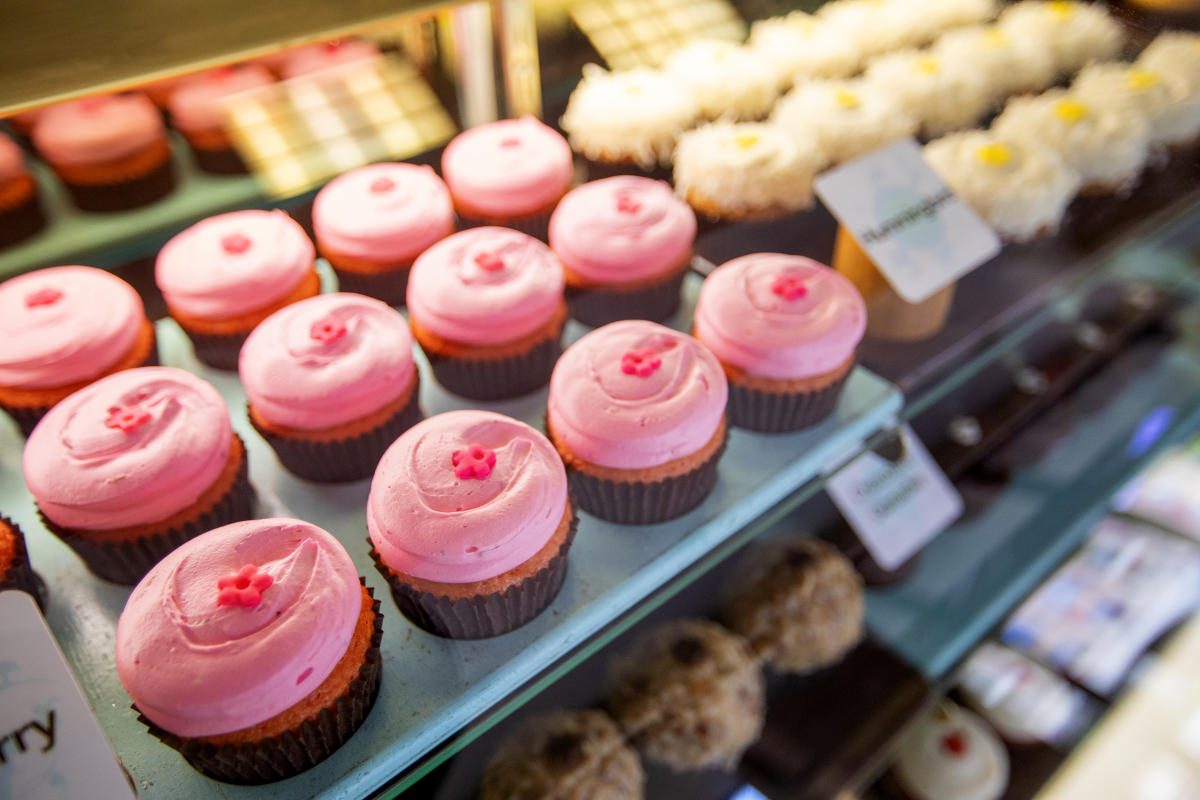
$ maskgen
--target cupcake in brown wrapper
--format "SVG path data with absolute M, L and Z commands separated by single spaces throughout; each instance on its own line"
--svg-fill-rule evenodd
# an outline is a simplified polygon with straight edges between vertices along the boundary
M 0 515 L 0 590 L 16 589 L 31 595 L 41 607 L 42 602 L 36 577 L 30 564 L 23 533 L 17 524 L 6 516 Z
M 192 506 L 158 523 L 108 530 L 89 530 L 71 529 L 58 525 L 39 509 L 39 516 L 46 528 L 66 543 L 80 557 L 91 572 L 101 578 L 123 585 L 134 585 L 162 558 L 183 543 L 208 530 L 253 516 L 255 494 L 248 477 L 248 464 L 243 443 L 235 433 L 228 464 L 215 483 Z
M 544 242 L 548 241 L 550 220 L 554 205 L 533 215 L 518 217 L 513 217 L 478 215 L 472 215 L 460 209 L 457 226 L 460 231 L 478 227 L 499 226 L 518 231 Z
M 863 582 L 848 560 L 831 545 L 816 539 L 789 539 L 770 542 L 756 548 L 740 564 L 730 585 L 722 616 L 726 625 L 746 638 L 754 650 L 778 671 L 802 674 L 834 664 L 858 644 L 863 635 L 864 605 Z
M 640 319 L 658 322 L 668 320 L 679 308 L 682 285 L 687 274 L 691 258 L 667 276 L 665 280 L 650 282 L 639 282 L 618 286 L 600 286 L 573 283 L 569 272 L 566 293 L 566 298 L 571 317 L 587 325 L 597 327 L 623 319 Z
M 614 660 L 608 707 L 628 737 L 647 758 L 679 771 L 714 767 L 732 769 L 745 749 L 760 736 L 765 713 L 765 682 L 756 656 L 744 638 L 709 620 L 679 620 L 646 632 L 629 651 Z
M 74 183 L 64 178 L 64 184 L 75 206 L 84 211 L 105 212 L 125 211 L 149 205 L 171 193 L 176 185 L 175 165 L 167 152 L 148 172 L 126 179 L 119 183 Z
M 558 798 L 562 800 L 640 800 L 644 795 L 645 775 L 636 752 L 627 744 L 615 722 L 603 711 L 591 709 L 580 711 L 557 711 L 528 719 L 508 736 L 490 759 L 483 777 L 479 800 L 510 800 L 515 797 Z
M 566 473 L 551 443 L 540 433 L 521 421 L 488 411 L 462 410 L 429 417 L 406 432 L 386 451 L 376 470 L 365 511 L 373 561 L 388 582 L 398 608 L 417 625 L 433 634 L 458 639 L 475 639 L 500 635 L 527 623 L 548 607 L 561 589 L 578 520 L 568 498 Z
M 854 361 L 853 355 L 850 361 L 830 374 L 811 379 L 803 379 L 776 381 L 756 379 L 735 368 L 726 367 L 730 390 L 728 416 L 733 426 L 757 432 L 772 433 L 796 431 L 818 424 L 824 420 L 836 409 L 843 387 L 853 371 Z M 821 386 L 825 379 L 831 381 Z
M 339 267 L 331 258 L 330 263 L 338 280 L 339 291 L 360 294 L 376 298 L 390 305 L 399 307 L 405 305 L 408 280 L 411 267 L 406 267 L 377 272 L 355 271 Z
M 472 399 L 493 400 L 522 396 L 547 384 L 561 349 L 561 338 L 568 310 L 562 295 L 564 282 L 561 263 L 544 244 L 525 234 L 504 228 L 480 227 L 454 234 L 425 251 L 415 262 L 408 286 L 407 302 L 413 335 L 427 356 L 437 378 L 447 390 Z
M 0 249 L 25 240 L 39 232 L 47 223 L 42 208 L 37 181 L 25 166 L 24 157 L 19 147 L 4 134 L 0 132 Z

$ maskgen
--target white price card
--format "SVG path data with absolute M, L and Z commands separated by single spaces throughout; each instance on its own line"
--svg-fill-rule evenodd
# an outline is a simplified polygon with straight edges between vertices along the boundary
M 896 569 L 962 514 L 962 499 L 910 427 L 906 425 L 896 431 L 897 438 L 880 452 L 869 450 L 855 458 L 828 479 L 826 486 L 827 492 L 877 563 L 886 570 Z
M 1002 246 L 997 235 L 968 205 L 957 197 L 924 160 L 920 145 L 912 139 L 898 141 L 821 174 L 815 182 L 816 192 L 830 211 L 862 247 L 898 294 L 910 303 L 920 303 L 997 254 Z
M 33 600 L 23 592 L 12 590 L 0 592 L 0 619 L 5 620 L 0 635 L 0 798 L 15 800 L 61 800 L 65 798 L 134 798 L 133 790 L 81 692 Z

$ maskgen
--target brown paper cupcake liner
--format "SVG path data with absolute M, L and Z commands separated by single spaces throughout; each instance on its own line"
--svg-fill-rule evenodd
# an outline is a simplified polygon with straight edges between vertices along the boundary
M 182 328 L 191 341 L 197 359 L 208 366 L 218 369 L 236 371 L 241 348 L 248 336 L 250 331 L 233 334 L 210 334 L 193 331 L 181 325 Z
M 825 388 L 813 392 L 799 393 L 785 393 L 765 392 L 740 385 L 734 381 L 729 382 L 728 420 L 735 426 L 747 430 L 765 433 L 780 433 L 800 430 L 820 423 L 835 410 L 843 388 L 853 370 L 852 365 L 844 375 Z
M 42 596 L 38 585 L 38 581 L 32 569 L 28 556 L 23 533 L 16 522 L 6 516 L 0 515 L 0 523 L 6 526 L 13 532 L 15 539 L 15 547 L 12 560 L 7 569 L 0 577 L 0 591 L 14 589 L 22 591 L 33 597 L 40 607 L 44 607 Z
M 296 476 L 316 482 L 335 483 L 361 480 L 372 476 L 379 461 L 386 449 L 405 431 L 424 418 L 419 405 L 419 382 L 413 388 L 409 402 L 377 427 L 356 436 L 328 441 L 316 441 L 288 437 L 260 427 L 252 414 L 248 414 L 251 424 L 273 449 L 282 465 Z
M 578 522 L 578 516 L 573 512 L 566 538 L 559 550 L 543 568 L 533 575 L 499 593 L 456 599 L 423 591 L 410 586 L 383 564 L 381 557 L 369 538 L 370 554 L 380 572 L 388 582 L 394 601 L 401 613 L 417 626 L 432 634 L 452 639 L 471 640 L 495 637 L 509 632 L 529 622 L 545 610 L 558 594 L 565 579 L 568 552 L 574 538 Z
M 518 397 L 534 391 L 548 384 L 555 364 L 562 352 L 561 328 L 557 335 L 538 343 L 525 353 L 503 358 L 479 359 L 448 357 L 426 351 L 435 376 L 443 388 L 457 395 L 478 400 L 497 400 Z
M 25 437 L 28 437 L 41 419 L 53 406 L 22 407 L 10 406 L 0 403 L 0 407 L 14 419 Z M 149 355 L 137 366 L 141 367 L 160 366 L 156 335 L 154 331 Z
M 332 706 L 277 736 L 240 744 L 227 743 L 219 746 L 177 736 L 162 729 L 142 714 L 135 704 L 132 708 L 152 735 L 181 754 L 196 770 L 213 779 L 238 785 L 259 785 L 291 777 L 318 764 L 344 745 L 364 722 L 377 699 L 382 673 L 380 646 L 382 638 L 382 617 L 379 600 L 373 600 L 374 630 L 364 661 L 346 693 L 339 697 Z
M 212 149 L 200 148 L 192 146 L 191 150 L 198 166 L 203 172 L 220 175 L 235 175 L 246 174 L 248 170 L 245 164 L 235 149 Z
M 64 528 L 53 522 L 38 508 L 39 516 L 46 528 L 74 550 L 92 573 L 105 580 L 124 585 L 135 585 L 159 561 L 177 547 L 200 534 L 221 526 L 253 517 L 255 494 L 248 478 L 248 462 L 244 454 L 232 486 L 213 506 L 181 526 L 126 541 L 98 542 L 85 531 Z
M 168 157 L 161 165 L 143 175 L 114 184 L 84 184 L 64 182 L 74 204 L 82 210 L 99 212 L 120 211 L 138 208 L 152 203 L 167 195 L 174 189 L 176 181 L 173 161 Z
M 565 295 L 571 317 L 584 324 L 595 327 L 626 319 L 639 319 L 661 322 L 672 316 L 679 307 L 681 287 L 688 270 L 684 269 L 675 272 L 662 282 L 635 290 L 618 290 L 595 287 L 585 288 L 567 286 Z
M 587 172 L 587 180 L 592 181 L 625 175 L 631 175 L 669 182 L 672 180 L 672 169 L 670 165 L 658 164 L 648 169 L 633 162 L 607 162 L 584 159 Z
M 487 226 L 498 226 L 516 230 L 538 239 L 544 243 L 548 242 L 548 231 L 551 213 L 547 212 L 524 218 L 495 219 L 487 220 L 460 214 L 459 219 L 458 230 Z
M 47 221 L 40 203 L 38 195 L 35 191 L 28 199 L 9 209 L 0 211 L 0 248 L 11 246 L 32 237 L 44 228 Z
M 394 307 L 405 307 L 408 281 L 411 267 L 406 267 L 374 273 L 360 273 L 344 270 L 334 266 L 333 270 L 337 276 L 340 291 L 360 294 L 380 300 Z
M 710 458 L 688 473 L 651 482 L 635 481 L 615 481 L 599 478 L 567 465 L 568 479 L 572 498 L 579 508 L 599 518 L 621 524 L 634 525 L 658 523 L 682 516 L 696 507 L 707 497 L 715 485 L 718 474 L 718 463 L 728 443 L 729 431 L 726 425 L 725 435 L 720 445 Z

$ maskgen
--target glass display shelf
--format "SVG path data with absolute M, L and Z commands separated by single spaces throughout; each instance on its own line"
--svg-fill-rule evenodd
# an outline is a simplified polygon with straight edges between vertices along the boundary
M 379 700 L 360 732 L 326 762 L 294 779 L 260 788 L 231 787 L 204 778 L 138 724 L 114 672 L 112 649 L 116 622 L 129 590 L 94 579 L 65 545 L 42 529 L 20 475 L 21 440 L 12 424 L 0 430 L 1 509 L 25 529 L 32 562 L 49 587 L 47 619 L 116 751 L 133 776 L 142 798 L 288 797 L 356 798 L 365 796 L 438 749 L 463 728 L 651 594 L 705 558 L 756 519 L 790 497 L 896 417 L 903 400 L 894 387 L 865 369 L 855 369 L 833 417 L 811 431 L 770 436 L 734 430 L 724 457 L 716 490 L 699 508 L 675 521 L 647 527 L 623 527 L 582 515 L 564 588 L 550 608 L 527 626 L 503 637 L 475 642 L 446 641 L 423 632 L 401 617 L 368 555 L 364 511 L 369 481 L 331 487 L 301 481 L 284 472 L 244 417 L 244 395 L 235 374 L 210 370 L 197 363 L 183 334 L 171 320 L 157 323 L 163 363 L 188 369 L 210 380 L 227 399 L 236 428 L 248 446 L 251 479 L 259 493 L 260 515 L 291 515 L 317 523 L 338 536 L 384 605 L 383 678 Z M 422 403 L 426 414 L 481 405 L 541 426 L 546 398 L 544 390 L 517 400 L 482 404 L 450 396 L 437 385 L 420 355 Z M 700 279 L 692 274 L 685 283 L 685 303 L 671 324 L 688 327 Z M 571 321 L 567 336 L 572 341 L 587 329 Z

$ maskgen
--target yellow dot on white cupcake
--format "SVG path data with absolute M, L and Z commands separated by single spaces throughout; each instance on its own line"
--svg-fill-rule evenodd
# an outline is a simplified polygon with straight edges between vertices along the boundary
M 641 85 L 637 84 L 627 84 L 624 88 L 624 92 L 627 94 L 640 94 L 642 90 Z
M 1074 16 L 1076 11 L 1074 3 L 1067 0 L 1053 0 L 1046 5 L 1052 15 L 1061 20 L 1067 20 Z
M 834 97 L 835 101 L 840 107 L 848 109 L 854 109 L 859 107 L 860 101 L 858 94 L 845 89 L 837 89 L 834 93 Z
M 1009 164 L 1012 159 L 1012 153 L 1008 146 L 999 142 L 994 142 L 979 147 L 977 151 L 977 156 L 981 162 L 990 166 L 1001 167 Z
M 1157 74 L 1149 71 L 1137 69 L 1130 69 L 1126 75 L 1126 83 L 1129 88 L 1136 90 L 1147 90 L 1157 85 L 1161 80 Z
M 989 29 L 984 35 L 985 42 L 988 46 L 999 49 L 1008 47 L 1010 43 L 1008 36 L 1001 30 L 997 29 Z
M 1088 116 L 1088 107 L 1083 103 L 1076 101 L 1067 99 L 1063 99 L 1055 104 L 1055 114 L 1062 120 L 1072 124 L 1080 122 Z
M 758 144 L 761 139 L 759 136 L 750 134 L 739 135 L 734 137 L 733 142 L 736 147 L 743 150 L 747 150 Z
M 940 65 L 937 59 L 931 56 L 925 55 L 919 55 L 913 61 L 914 68 L 925 74 L 936 74 L 940 69 Z

